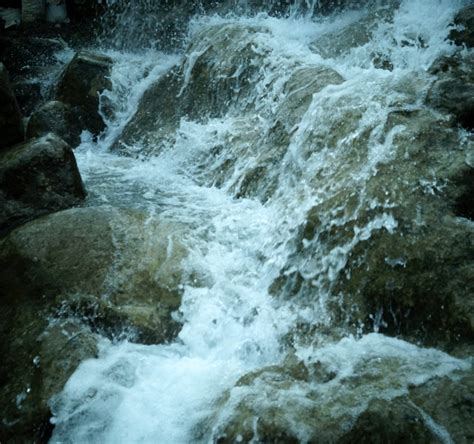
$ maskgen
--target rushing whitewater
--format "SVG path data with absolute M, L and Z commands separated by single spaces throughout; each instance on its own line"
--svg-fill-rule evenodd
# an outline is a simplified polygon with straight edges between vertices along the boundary
M 151 50 L 139 55 L 109 52 L 115 63 L 111 78 L 113 88 L 101 97 L 108 104 L 107 129 L 96 143 L 85 133 L 75 156 L 89 193 L 88 206 L 109 205 L 142 210 L 150 217 L 186 227 L 181 242 L 189 252 L 183 262 L 182 305 L 172 316 L 183 325 L 175 341 L 151 346 L 102 338 L 99 357 L 82 363 L 61 393 L 51 401 L 55 428 L 51 442 L 104 443 L 165 443 L 212 442 L 232 432 L 231 425 L 239 415 L 255 419 L 248 436 L 236 431 L 235 440 L 259 442 L 258 417 L 273 407 L 281 428 L 302 442 L 314 440 L 321 408 L 345 431 L 372 399 L 390 400 L 407 393 L 409 388 L 438 376 L 453 375 L 470 368 L 470 362 L 381 334 L 384 326 L 384 312 L 371 312 L 372 325 L 355 325 L 352 331 L 334 317 L 334 304 L 345 304 L 337 279 L 358 246 L 378 233 L 395 234 L 400 228 L 396 210 L 396 189 L 373 190 L 372 181 L 381 168 L 400 156 L 409 156 L 397 141 L 407 130 L 403 122 L 392 122 L 393 111 L 421 109 L 432 78 L 426 71 L 438 57 L 455 52 L 446 38 L 455 13 L 468 2 L 460 0 L 404 0 L 401 5 L 346 12 L 333 17 L 315 18 L 308 14 L 277 18 L 262 14 L 254 16 L 196 16 L 190 24 L 186 52 L 172 55 Z M 205 102 L 190 101 L 189 113 L 174 118 L 160 116 L 166 125 L 127 136 L 143 93 L 179 66 L 184 76 L 172 99 L 184 104 L 193 93 L 193 77 L 199 69 L 214 76 L 217 94 L 210 91 Z M 308 368 L 323 368 L 325 377 L 293 378 L 288 384 L 272 369 L 297 367 L 300 362 Z M 424 413 L 426 425 L 440 442 L 452 442 L 447 431 Z M 301 233 L 317 207 L 318 233 Z M 403 268 L 405 259 L 395 253 L 384 260 L 394 268 Z M 428 191 L 442 186 L 433 175 L 420 184 Z M 305 93 L 306 107 L 291 101 Z M 338 229 L 349 224 L 352 229 L 341 234 Z M 324 241 L 324 233 L 333 233 L 330 241 Z M 207 68 L 202 68 L 204 56 L 209 58 Z

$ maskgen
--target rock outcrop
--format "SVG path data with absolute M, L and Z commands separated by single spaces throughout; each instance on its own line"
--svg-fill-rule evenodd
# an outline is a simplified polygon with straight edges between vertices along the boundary
M 77 205 L 85 198 L 86 194 L 71 147 L 61 139 L 53 134 L 48 134 L 42 137 L 33 139 L 0 151 L 0 204 L 2 211 L 0 218 L 0 232 L 4 233 L 9 230 L 36 217 Z
M 0 150 L 14 144 L 22 141 L 24 137 L 24 133 L 21 113 L 10 83 L 7 71 L 4 65 L 0 62 Z

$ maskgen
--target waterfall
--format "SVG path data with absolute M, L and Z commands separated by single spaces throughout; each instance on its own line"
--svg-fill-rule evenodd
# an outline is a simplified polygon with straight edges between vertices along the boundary
M 100 98 L 108 104 L 107 129 L 96 142 L 85 134 L 75 156 L 89 193 L 87 206 L 108 205 L 137 209 L 152 217 L 185 227 L 182 242 L 189 253 L 183 261 L 182 304 L 172 316 L 183 325 L 175 341 L 152 345 L 101 338 L 99 357 L 83 362 L 51 404 L 55 428 L 51 442 L 126 443 L 216 442 L 230 435 L 239 416 L 253 418 L 244 428 L 250 433 L 236 432 L 235 441 L 258 442 L 264 438 L 256 422 L 272 407 L 282 429 L 302 442 L 314 441 L 317 412 L 324 410 L 345 431 L 373 399 L 393 400 L 432 378 L 449 375 L 470 368 L 470 361 L 382 334 L 391 314 L 379 307 L 371 312 L 372 325 L 362 325 L 349 308 L 359 300 L 344 279 L 359 269 L 352 262 L 371 239 L 392 239 L 401 232 L 404 223 L 397 198 L 443 185 L 422 163 L 413 173 L 411 164 L 399 170 L 389 169 L 416 149 L 415 142 L 403 143 L 403 137 L 413 129 L 403 116 L 416 112 L 421 122 L 442 122 L 444 118 L 426 111 L 424 101 L 433 79 L 428 69 L 438 57 L 451 55 L 456 49 L 446 39 L 455 13 L 468 2 L 460 0 L 405 0 L 323 15 L 318 12 L 318 2 L 307 1 L 276 8 L 277 2 L 264 2 L 252 8 L 244 2 L 224 2 L 217 11 L 205 2 L 182 13 L 191 17 L 189 23 L 180 22 L 182 37 L 153 17 L 157 2 L 116 2 L 115 15 L 106 19 L 115 32 L 129 28 L 116 38 L 142 47 L 142 51 L 130 51 L 132 44 L 119 43 L 107 52 L 115 60 L 111 78 L 113 87 Z M 411 264 L 394 242 L 393 249 L 377 261 L 396 271 Z M 147 110 L 150 89 L 166 96 L 172 106 Z M 301 363 L 311 376 L 294 377 Z M 459 141 L 463 130 L 452 130 L 449 139 Z M 171 34 L 177 38 L 170 44 L 160 41 Z M 163 16 L 171 21 L 172 5 Z

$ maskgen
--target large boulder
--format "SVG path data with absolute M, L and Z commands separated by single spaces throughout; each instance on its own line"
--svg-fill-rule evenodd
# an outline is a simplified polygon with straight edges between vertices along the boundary
M 470 5 L 460 10 L 456 16 L 454 22 L 456 26 L 457 24 L 457 29 L 452 30 L 449 35 L 449 38 L 454 41 L 456 45 L 462 46 L 464 45 L 468 48 L 474 47 L 474 5 Z
M 33 139 L 4 150 L 0 153 L 0 204 L 2 211 L 0 218 L 0 232 L 6 232 L 12 228 L 36 217 L 80 204 L 86 194 L 73 152 L 69 145 L 53 134 L 48 134 L 42 137 Z
M 111 83 L 109 78 L 112 61 L 109 57 L 97 54 L 87 51 L 79 51 L 66 67 L 59 81 L 57 88 L 56 99 L 70 106 L 82 121 L 85 129 L 89 130 L 92 134 L 97 135 L 105 128 L 105 124 L 99 112 L 100 105 L 99 98 L 100 93 L 106 89 L 111 89 Z
M 57 135 L 67 142 L 70 146 L 75 147 L 80 144 L 81 139 L 80 137 L 84 128 L 82 123 L 82 119 L 78 116 L 70 106 L 58 101 L 49 101 L 43 105 L 36 111 L 31 116 L 28 122 L 26 130 L 26 137 L 29 138 L 41 136 L 51 132 Z
M 7 71 L 3 63 L 0 63 L 0 149 L 10 146 L 23 140 L 24 134 L 21 113 L 10 83 Z
M 178 332 L 179 324 L 172 319 L 171 313 L 180 306 L 181 261 L 185 255 L 185 250 L 180 241 L 183 233 L 179 226 L 153 220 L 138 212 L 104 207 L 65 210 L 36 220 L 16 229 L 0 242 L 0 324 L 2 364 L 0 374 L 0 439 L 4 441 L 17 440 L 21 442 L 46 441 L 51 430 L 48 402 L 52 395 L 59 392 L 80 361 L 96 355 L 96 333 L 112 338 L 125 338 L 150 343 L 162 342 L 171 339 Z
M 127 330 L 134 337 L 144 342 L 161 342 L 174 336 L 179 325 L 171 319 L 170 313 L 180 306 L 181 261 L 185 255 L 185 250 L 180 241 L 184 231 L 177 226 L 148 220 L 144 214 L 107 207 L 79 208 L 56 213 L 29 223 L 15 230 L 4 239 L 1 248 L 0 261 L 1 265 L 0 280 L 4 294 L 12 301 L 26 297 L 45 301 L 49 306 L 62 307 L 63 312 L 85 315 L 93 327 L 110 334 Z

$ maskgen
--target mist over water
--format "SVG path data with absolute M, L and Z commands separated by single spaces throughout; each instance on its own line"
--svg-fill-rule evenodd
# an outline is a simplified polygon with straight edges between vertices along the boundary
M 253 396 L 256 410 L 267 402 L 272 390 L 265 386 L 233 387 L 245 375 L 271 365 L 282 365 L 291 353 L 308 366 L 320 362 L 336 374 L 330 384 L 307 382 L 273 391 L 274 403 L 288 403 L 287 425 L 303 443 L 311 436 L 299 422 L 303 393 L 313 393 L 304 401 L 310 406 L 328 398 L 335 418 L 356 417 L 371 398 L 393 399 L 431 378 L 469 368 L 469 362 L 377 333 L 382 321 L 374 312 L 373 333 L 352 336 L 335 322 L 327 301 L 334 296 L 334 282 L 357 244 L 379 232 L 395 233 L 399 225 L 389 197 L 376 199 L 368 192 L 369 180 L 398 154 L 394 140 L 403 129 L 399 124 L 385 134 L 389 114 L 395 110 L 420 108 L 432 78 L 426 71 L 436 58 L 455 51 L 446 39 L 454 14 L 468 2 L 460 0 L 407 0 L 384 7 L 343 11 L 337 15 L 323 16 L 315 13 L 316 1 L 290 6 L 285 14 L 249 11 L 244 3 L 223 9 L 223 14 L 198 14 L 191 19 L 182 48 L 162 52 L 151 43 L 154 2 L 122 3 L 120 15 L 115 17 L 114 33 L 127 26 L 130 32 L 116 37 L 130 39 L 137 33 L 145 37 L 143 53 L 127 52 L 127 46 L 107 52 L 114 60 L 111 91 L 105 91 L 101 101 L 108 104 L 107 129 L 96 143 L 85 134 L 75 155 L 89 194 L 88 206 L 107 205 L 135 208 L 185 228 L 186 235 L 180 240 L 190 252 L 182 264 L 185 271 L 181 308 L 173 315 L 183 324 L 178 337 L 170 344 L 144 345 L 126 341 L 101 340 L 99 358 L 82 363 L 59 396 L 52 400 L 55 428 L 51 442 L 126 443 L 161 443 L 213 442 L 244 397 Z M 184 83 L 178 95 L 186 96 L 198 57 L 212 50 L 220 57 L 212 67 L 217 72 L 230 63 L 226 58 L 240 53 L 252 48 L 250 87 L 238 76 L 248 68 L 239 58 L 228 78 L 236 80 L 232 96 L 214 116 L 208 103 L 194 103 L 202 117 L 183 116 L 165 142 L 148 140 L 128 146 L 127 157 L 110 149 L 132 117 L 145 90 L 172 68 L 183 64 Z M 334 198 L 352 188 L 352 204 L 317 215 L 323 228 L 354 220 L 353 234 L 336 244 L 318 245 L 318 238 L 298 240 L 310 210 Z M 285 285 L 276 292 L 271 288 L 283 269 L 288 277 L 296 266 L 310 285 L 311 299 L 285 294 Z M 370 368 L 377 376 L 372 385 L 352 389 L 340 382 Z M 306 110 L 293 109 L 291 101 L 300 90 L 315 87 Z M 295 333 L 298 324 L 317 326 L 310 339 Z M 324 71 L 328 81 L 318 87 L 312 85 L 313 73 Z M 275 142 L 277 123 L 289 134 L 287 143 Z M 374 208 L 373 217 L 359 221 L 360 208 Z M 398 362 L 392 369 L 384 367 L 386 360 Z M 225 47 L 226 35 L 237 36 Z M 290 353 L 287 337 L 295 336 Z M 352 26 L 352 39 L 342 32 Z M 385 59 L 391 70 L 380 68 Z M 446 443 L 451 438 L 438 431 Z

